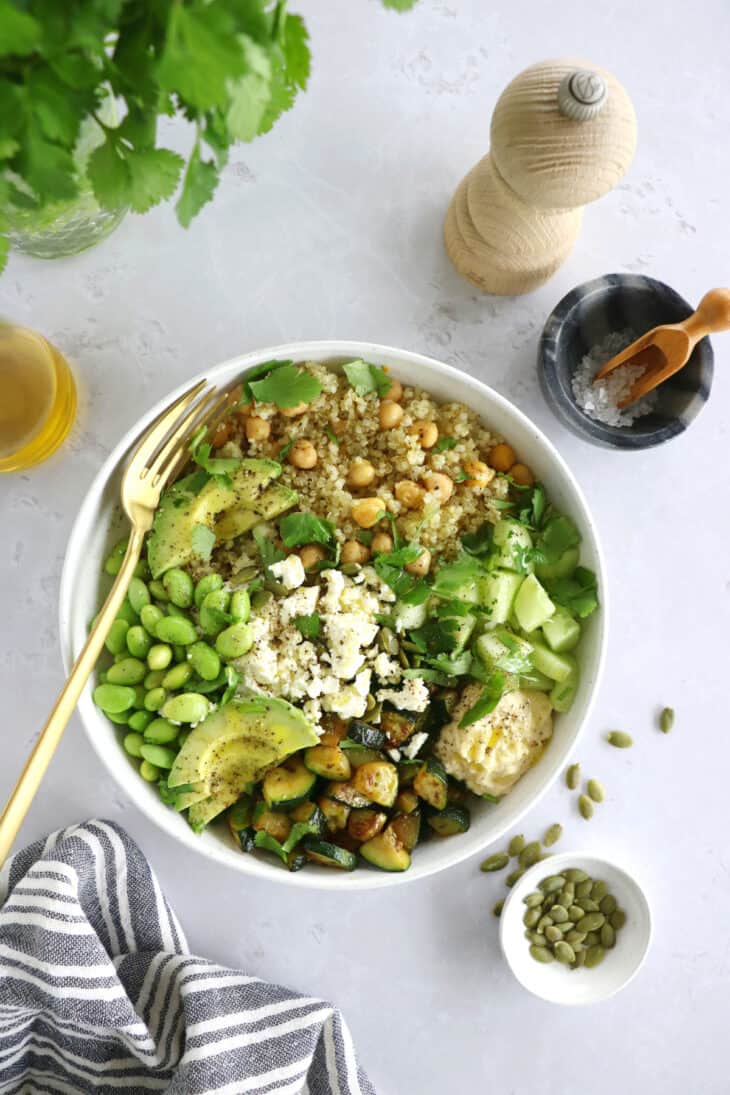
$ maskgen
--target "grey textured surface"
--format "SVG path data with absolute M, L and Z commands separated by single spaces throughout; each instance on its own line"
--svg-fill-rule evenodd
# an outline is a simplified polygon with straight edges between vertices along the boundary
M 51 265 L 14 257 L 0 283 L 0 312 L 44 331 L 72 358 L 82 387 L 81 416 L 69 444 L 44 467 L 0 480 L 0 591 L 3 619 L 0 684 L 5 701 L 0 796 L 6 791 L 61 682 L 55 606 L 64 547 L 77 506 L 104 454 L 148 404 L 204 365 L 247 349 L 301 337 L 370 338 L 430 353 L 479 376 L 513 399 L 557 442 L 590 497 L 607 552 L 612 598 L 608 667 L 597 708 L 577 755 L 586 774 L 602 778 L 609 796 L 587 825 L 564 788 L 556 787 L 525 826 L 531 836 L 556 819 L 567 829 L 559 847 L 611 852 L 639 868 L 653 899 L 657 933 L 646 968 L 625 993 L 593 1010 L 560 1010 L 526 996 L 499 957 L 490 907 L 499 895 L 499 879 L 479 874 L 476 859 L 421 884 L 349 900 L 245 881 L 183 854 L 122 800 L 73 723 L 23 831 L 24 841 L 86 816 L 110 816 L 124 823 L 148 854 L 184 923 L 193 951 L 336 1002 L 346 1014 L 365 1066 L 382 1094 L 429 1095 L 490 1089 L 512 1095 L 632 1095 L 650 1091 L 720 1095 L 728 1090 L 723 1048 L 730 958 L 730 862 L 725 838 L 730 737 L 725 726 L 729 581 L 727 567 L 728 336 L 715 339 L 718 368 L 710 404 L 690 431 L 658 450 L 626 454 L 590 448 L 560 427 L 540 396 L 535 366 L 537 338 L 547 313 L 571 286 L 612 269 L 653 273 L 695 303 L 707 288 L 728 283 L 728 196 L 730 101 L 715 93 L 726 81 L 730 12 L 725 0 L 708 0 L 688 34 L 684 4 L 621 0 L 588 9 L 576 0 L 546 7 L 523 0 L 424 0 L 410 16 L 387 14 L 372 0 L 305 0 L 315 50 L 309 93 L 266 139 L 236 150 L 216 199 L 185 234 L 168 207 L 128 221 L 95 252 Z M 554 279 L 534 294 L 517 300 L 483 298 L 453 272 L 442 249 L 440 221 L 456 183 L 487 148 L 489 114 L 500 91 L 518 70 L 540 58 L 573 54 L 614 70 L 633 95 L 639 120 L 638 157 L 619 188 L 587 211 L 576 251 Z M 600 735 L 612 726 L 632 731 L 638 744 L 624 753 L 604 746 Z M 677 709 L 676 729 L 665 738 L 652 727 L 655 710 L 666 702 Z M 173 129 L 170 144 L 187 148 L 189 134 Z

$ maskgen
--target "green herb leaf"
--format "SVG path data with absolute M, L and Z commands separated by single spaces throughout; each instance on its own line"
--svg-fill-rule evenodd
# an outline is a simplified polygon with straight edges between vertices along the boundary
M 314 614 L 295 617 L 292 622 L 305 638 L 314 639 L 319 637 L 321 630 L 321 620 L 318 613 L 312 613 Z
M 186 6 L 177 3 L 171 6 L 164 48 L 158 68 L 158 77 L 162 91 L 177 94 L 191 106 L 204 111 L 217 106 L 224 107 L 228 100 L 228 83 L 246 72 L 246 61 L 236 33 L 236 23 L 222 3 L 206 3 L 202 0 L 194 0 Z
M 199 141 L 195 142 L 185 173 L 181 193 L 175 208 L 179 223 L 184 227 L 188 227 L 194 217 L 206 203 L 212 199 L 219 180 L 217 167 L 213 161 L 204 161 L 200 155 Z
M 473 533 L 469 533 L 464 535 L 461 540 L 462 545 L 465 551 L 474 556 L 484 556 L 490 551 L 492 543 L 494 529 L 494 525 L 488 521 L 484 521 Z
M 294 438 L 289 438 L 283 446 L 279 450 L 278 455 L 278 459 L 282 464 L 286 457 L 291 450 L 294 444 Z
M 26 56 L 36 48 L 41 40 L 42 30 L 41 24 L 33 17 L 6 0 L 0 0 L 0 56 L 7 56 L 11 55 Z
M 458 443 L 457 439 L 451 436 L 445 436 L 439 438 L 435 445 L 434 444 L 432 452 L 440 453 L 455 448 Z
M 170 197 L 176 189 L 184 163 L 183 158 L 170 150 L 158 148 L 144 148 L 128 151 L 125 156 L 130 178 L 129 204 L 135 213 L 144 213 L 161 201 Z
M 282 517 L 279 524 L 279 531 L 285 546 L 289 548 L 301 545 L 315 543 L 330 545 L 334 540 L 334 524 L 312 513 L 294 512 Z
M 472 589 L 477 578 L 484 574 L 484 569 L 478 558 L 466 552 L 462 552 L 453 563 L 444 565 L 437 570 L 432 585 L 432 592 L 439 597 L 452 598 L 464 595 L 465 589 Z
M 219 707 L 224 706 L 234 698 L 241 678 L 237 670 L 233 666 L 225 665 L 224 672 L 226 683 L 226 687 L 219 701 Z
M 396 593 L 397 597 L 405 603 L 414 604 L 423 603 L 428 597 L 429 588 L 423 579 L 419 579 L 404 570 L 405 566 L 415 561 L 422 553 L 423 549 L 420 545 L 411 543 L 388 553 L 380 553 L 376 555 L 373 564 L 377 574 Z
M 240 458 L 230 457 L 232 458 L 215 457 L 211 455 L 213 450 L 210 442 L 202 442 L 207 433 L 207 427 L 202 427 L 193 439 L 190 446 L 191 459 L 211 476 L 221 477 L 225 485 L 231 485 L 229 475 L 240 467 L 241 463 Z
M 242 36 L 241 43 L 248 71 L 227 86 L 230 100 L 225 119 L 228 131 L 233 138 L 247 142 L 253 140 L 258 134 L 264 114 L 271 97 L 271 62 L 263 49 L 250 39 Z
M 430 618 L 419 628 L 409 632 L 411 641 L 418 647 L 419 651 L 429 658 L 441 654 L 451 654 L 456 651 L 458 644 L 457 637 L 459 626 L 458 618 Z
M 392 381 L 382 367 L 359 360 L 355 360 L 344 365 L 343 370 L 350 385 L 358 395 L 364 395 L 374 392 L 381 398 L 385 396 L 392 386 Z
M 283 409 L 293 407 L 301 403 L 309 404 L 319 395 L 322 389 L 320 382 L 306 370 L 297 368 L 291 362 L 279 367 L 260 380 L 247 380 L 248 385 L 256 401 L 264 403 L 272 403 Z
M 335 433 L 333 429 L 329 426 L 325 426 L 325 432 L 329 440 L 336 445 L 339 446 L 340 440 Z
M 268 573 L 268 569 L 273 563 L 281 561 L 286 558 L 286 554 L 275 546 L 271 539 L 261 527 L 255 527 L 252 531 L 252 536 L 258 548 L 265 571 Z
M 284 850 L 282 844 L 272 836 L 266 830 L 260 830 L 255 833 L 254 843 L 256 848 L 274 853 L 286 864 L 287 860 L 287 854 Z
M 578 545 L 581 541 L 581 536 L 575 524 L 569 517 L 562 515 L 555 515 L 548 520 L 531 553 L 531 557 L 534 561 L 544 564 L 552 564 L 558 561 L 567 549 Z
M 209 528 L 202 524 L 197 524 L 193 526 L 191 537 L 191 544 L 194 555 L 205 561 L 209 560 L 216 541 L 215 533 Z
M 402 676 L 406 679 L 415 679 L 420 678 L 426 682 L 433 683 L 442 687 L 448 687 L 451 682 L 450 678 L 445 674 L 437 670 L 424 667 L 402 670 Z
M 594 572 L 587 568 L 578 566 L 571 578 L 561 578 L 543 581 L 546 589 L 552 600 L 580 618 L 585 619 L 595 611 L 599 604 L 597 589 L 597 581 Z
M 131 184 L 129 166 L 118 150 L 113 138 L 107 136 L 107 140 L 92 152 L 87 165 L 87 174 L 99 204 L 107 208 L 118 208 L 127 204 Z
M 382 0 L 384 7 L 402 13 L 407 11 L 414 7 L 418 0 Z
M 504 693 L 505 685 L 505 676 L 499 672 L 494 672 L 490 676 L 483 690 L 479 699 L 462 717 L 459 724 L 459 728 L 467 728 L 475 723 L 495 709 Z
M 474 661 L 472 654 L 467 650 L 458 654 L 450 656 L 444 655 L 438 655 L 429 659 L 429 664 L 433 668 L 449 677 L 457 677 L 471 674 Z

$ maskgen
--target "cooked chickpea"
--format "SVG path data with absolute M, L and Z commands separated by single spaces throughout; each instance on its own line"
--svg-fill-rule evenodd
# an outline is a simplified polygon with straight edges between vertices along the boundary
M 315 544 L 302 546 L 298 553 L 305 570 L 311 569 L 326 558 L 326 551 L 321 545 Z
M 343 545 L 341 553 L 341 559 L 343 563 L 348 563 L 363 564 L 370 558 L 370 552 L 367 546 L 356 540 L 347 540 Z
M 430 449 L 436 444 L 439 435 L 436 423 L 430 420 L 417 420 L 410 429 L 409 432 L 417 437 L 422 448 L 426 449 Z
M 424 577 L 429 571 L 431 563 L 431 552 L 424 548 L 419 556 L 412 562 L 405 566 L 405 570 L 412 575 L 419 577 Z
M 375 478 L 375 471 L 371 463 L 365 459 L 357 458 L 351 464 L 347 475 L 346 482 L 348 487 L 356 489 L 366 487 L 372 484 Z
M 386 394 L 388 400 L 399 403 L 403 396 L 403 388 L 401 383 L 397 379 L 391 378 L 391 385 Z
M 249 441 L 262 442 L 268 440 L 271 432 L 271 427 L 270 422 L 253 414 L 245 420 L 245 430 L 246 436 Z
M 396 499 L 409 509 L 417 509 L 422 505 L 424 496 L 424 489 L 417 484 L 408 480 L 401 480 L 395 485 L 394 492 Z
M 500 443 L 493 447 L 487 455 L 487 464 L 498 472 L 508 472 L 516 460 L 516 455 L 511 446 L 505 443 Z
M 309 470 L 313 468 L 317 463 L 318 458 L 316 450 L 313 444 L 309 440 L 302 439 L 295 442 L 288 454 L 287 458 L 290 464 L 299 469 Z
M 217 449 L 221 447 L 229 440 L 231 432 L 231 425 L 229 421 L 225 420 L 219 422 L 216 427 L 211 440 L 212 448 Z
M 393 551 L 393 540 L 389 533 L 379 532 L 373 536 L 371 547 L 373 554 Z
M 385 510 L 385 505 L 378 497 L 366 497 L 358 500 L 354 502 L 351 508 L 351 514 L 354 521 L 362 528 L 372 528 L 382 516 Z
M 446 474 L 438 472 L 429 472 L 422 478 L 428 492 L 436 495 L 438 502 L 443 504 L 449 500 L 453 492 L 454 486 L 453 480 Z
M 516 484 L 523 486 L 532 486 L 534 483 L 534 475 L 529 467 L 521 463 L 514 463 L 510 470 L 510 474 Z
M 379 409 L 379 422 L 382 429 L 391 429 L 396 427 L 400 422 L 403 416 L 403 410 L 400 405 L 391 399 L 384 399 L 381 403 Z
M 336 437 L 341 437 L 345 433 L 347 426 L 347 421 L 337 418 L 330 418 L 330 426 Z
M 483 462 L 478 460 L 468 460 L 464 462 L 463 468 L 469 477 L 465 482 L 466 486 L 475 488 L 487 486 L 494 476 L 494 471 Z
M 301 415 L 307 411 L 309 404 L 305 402 L 301 402 L 292 407 L 284 408 L 278 408 L 281 415 L 287 418 L 293 418 Z

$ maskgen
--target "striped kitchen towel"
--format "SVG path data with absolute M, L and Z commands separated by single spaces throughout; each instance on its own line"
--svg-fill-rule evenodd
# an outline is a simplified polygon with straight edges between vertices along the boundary
M 183 931 L 144 855 L 124 831 L 112 822 L 91 821 L 56 833 L 16 854 L 0 874 L 0 1093 L 13 1095 L 146 1092 L 269 1095 L 374 1095 L 374 1089 L 358 1065 L 350 1034 L 338 1010 L 319 999 L 305 996 L 189 954 Z

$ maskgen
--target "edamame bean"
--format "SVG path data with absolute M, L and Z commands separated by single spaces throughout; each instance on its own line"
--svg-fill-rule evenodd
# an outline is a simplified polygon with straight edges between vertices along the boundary
M 171 690 L 176 690 L 182 688 L 189 680 L 193 674 L 193 667 L 188 663 L 184 662 L 174 666 L 166 672 L 161 683 L 164 688 Z
M 156 766 L 145 759 L 142 762 L 139 769 L 140 774 L 142 778 L 149 782 L 157 782 L 161 775 L 161 770 Z
M 147 673 L 147 669 L 144 662 L 134 657 L 126 657 L 109 668 L 107 675 L 107 679 L 110 684 L 117 685 L 135 685 L 141 683 L 144 679 Z
M 139 615 L 143 607 L 151 602 L 150 594 L 146 584 L 139 578 L 134 577 L 130 582 L 127 594 L 131 605 L 135 612 Z
M 125 643 L 125 648 L 114 655 L 114 662 L 118 663 L 128 657 L 128 653 L 126 649 L 126 640 Z
M 121 618 L 117 618 L 113 622 L 109 630 L 105 643 L 107 650 L 114 655 L 126 650 L 126 635 L 130 625 L 128 621 Z
M 110 683 L 105 683 L 97 686 L 93 694 L 94 703 L 108 714 L 116 714 L 124 712 L 132 707 L 135 697 L 134 689 L 128 686 Z
M 115 576 L 119 573 L 128 544 L 128 538 L 123 538 L 115 544 L 105 562 L 104 567 L 105 572 L 111 576 Z
M 164 613 L 157 606 L 149 604 L 143 607 L 140 616 L 141 624 L 151 637 L 156 637 L 156 631 L 157 625 L 164 617 Z
M 174 725 L 166 719 L 157 717 L 153 720 L 144 731 L 144 741 L 152 744 L 167 745 L 174 741 L 178 735 L 179 727 Z
M 173 655 L 172 648 L 167 643 L 159 643 L 151 646 L 147 656 L 147 664 L 150 670 L 164 670 L 171 664 Z
M 146 690 L 142 684 L 137 684 L 134 688 L 135 696 L 134 707 L 135 711 L 144 710 L 144 702 L 146 695 Z
M 156 629 L 156 637 L 163 642 L 186 646 L 195 642 L 198 637 L 196 629 L 189 619 L 172 616 L 167 616 L 160 620 Z
M 253 630 L 247 623 L 238 623 L 232 625 L 221 632 L 215 640 L 215 649 L 220 656 L 230 660 L 240 657 L 248 652 L 253 644 Z
M 191 619 L 185 609 L 170 602 L 166 607 L 168 616 L 186 619 Z
M 194 597 L 194 602 L 197 607 L 201 606 L 204 599 L 209 593 L 220 590 L 223 585 L 223 581 L 220 575 L 216 573 L 211 573 L 201 578 L 195 586 Z
M 162 581 L 158 579 L 153 579 L 149 584 L 149 591 L 154 600 L 164 603 L 169 602 L 169 597 Z
M 200 625 L 205 634 L 213 636 L 218 634 L 226 625 L 229 621 L 228 610 L 231 595 L 224 589 L 218 589 L 207 594 L 201 603 L 199 615 Z
M 149 690 L 159 687 L 165 674 L 163 670 L 155 670 L 148 673 L 143 683 L 145 688 Z
M 162 581 L 171 602 L 178 607 L 185 608 L 191 605 L 193 601 L 193 581 L 184 569 L 174 568 L 165 573 Z
M 107 671 L 102 671 L 98 673 L 98 682 L 101 684 L 106 683 L 107 679 Z
M 127 725 L 130 717 L 130 711 L 126 711 L 119 713 L 114 713 L 106 711 L 105 714 L 113 723 L 121 725 Z
M 187 647 L 177 644 L 173 644 L 173 655 L 175 662 L 180 663 L 186 661 L 187 656 L 186 651 Z
M 127 596 L 125 598 L 117 613 L 116 619 L 124 619 L 131 625 L 139 623 L 139 617 L 133 608 Z
M 212 647 L 202 640 L 191 645 L 188 652 L 189 663 L 198 675 L 205 681 L 213 681 L 218 677 L 221 667 L 220 657 Z
M 230 607 L 230 614 L 235 622 L 245 622 L 249 619 L 251 606 L 248 591 L 244 589 L 234 592 L 231 598 Z
M 210 706 L 209 701 L 199 693 L 190 692 L 170 697 L 161 708 L 161 713 L 163 717 L 177 723 L 184 723 L 195 724 L 203 720 L 208 713 Z
M 145 709 L 148 711 L 157 711 L 161 709 L 167 697 L 167 693 L 165 689 L 161 687 L 157 687 L 148 691 L 145 700 Z
M 146 710 L 137 710 L 130 716 L 128 724 L 131 730 L 141 734 L 154 718 L 154 714 Z
M 145 743 L 141 734 L 137 732 L 131 732 L 126 734 L 123 740 L 123 745 L 126 752 L 131 756 L 137 758 L 141 758 L 141 746 Z
M 175 761 L 176 751 L 165 746 L 145 743 L 140 748 L 141 754 L 145 761 L 159 769 L 170 769 Z
M 145 659 L 152 644 L 152 639 L 142 625 L 134 625 L 129 628 L 126 634 L 126 644 L 129 652 L 133 657 Z

